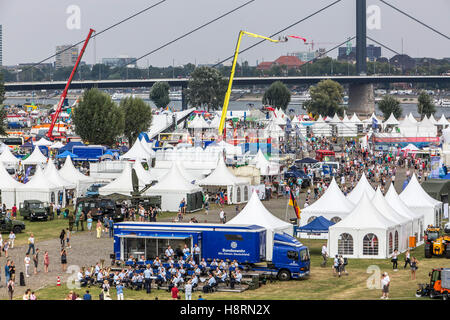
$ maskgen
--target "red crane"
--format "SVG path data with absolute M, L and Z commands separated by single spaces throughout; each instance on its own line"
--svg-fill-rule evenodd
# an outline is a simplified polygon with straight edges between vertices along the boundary
M 77 70 L 79 64 L 81 60 L 87 45 L 92 34 L 96 30 L 90 29 L 88 35 L 80 52 L 76 62 L 65 87 L 65 88 L 62 93 L 57 107 L 53 117 L 52 120 L 47 136 L 50 140 L 54 140 L 53 133 L 53 129 L 60 113 L 70 85 L 75 74 Z

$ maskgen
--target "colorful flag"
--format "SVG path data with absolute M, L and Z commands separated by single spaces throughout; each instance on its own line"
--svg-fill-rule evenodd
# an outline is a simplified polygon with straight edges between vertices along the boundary
M 291 189 L 290 192 L 289 206 L 291 206 L 293 207 L 297 218 L 300 219 L 300 213 L 301 213 L 300 209 L 297 204 L 297 202 L 293 193 Z

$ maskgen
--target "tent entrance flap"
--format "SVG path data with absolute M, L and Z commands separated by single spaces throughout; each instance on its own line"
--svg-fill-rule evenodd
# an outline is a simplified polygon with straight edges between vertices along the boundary
M 165 251 L 170 244 L 175 253 L 175 256 L 182 255 L 182 250 L 186 244 L 190 250 L 193 246 L 193 238 L 185 235 L 181 235 L 168 238 L 166 237 L 135 237 L 131 236 L 121 237 L 121 246 L 123 249 L 123 259 L 126 260 L 132 256 L 137 259 L 144 255 L 145 260 L 153 260 L 157 256 L 161 258 L 165 256 Z

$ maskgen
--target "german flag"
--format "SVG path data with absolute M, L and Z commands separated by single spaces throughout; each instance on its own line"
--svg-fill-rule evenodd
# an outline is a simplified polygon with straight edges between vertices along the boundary
M 297 218 L 300 219 L 300 214 L 301 212 L 294 195 L 291 189 L 290 192 L 289 206 L 291 206 L 293 207 Z

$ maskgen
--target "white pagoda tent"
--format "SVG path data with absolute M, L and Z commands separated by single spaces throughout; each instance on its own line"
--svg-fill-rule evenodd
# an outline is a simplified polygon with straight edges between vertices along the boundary
M 450 124 L 446 118 L 444 114 L 442 114 L 440 118 L 437 122 L 437 125 L 439 125 L 443 127 L 444 128 L 445 128 Z
M 211 127 L 209 125 L 203 117 L 204 116 L 198 115 L 196 116 L 195 116 L 193 120 L 189 122 L 188 127 L 190 129 L 202 129 Z
M 136 140 L 131 148 L 124 155 L 120 156 L 121 161 L 122 160 L 124 159 L 129 160 L 137 160 L 135 159 L 149 160 L 155 157 L 155 155 L 148 152 L 139 139 L 136 139 Z
M 345 114 L 342 120 L 338 125 L 338 135 L 341 137 L 353 137 L 357 136 L 358 130 L 357 124 L 351 121 L 346 114 Z
M 186 202 L 186 212 L 192 212 L 201 209 L 203 204 L 202 188 L 187 181 L 182 175 L 177 164 L 173 162 L 171 169 L 163 176 L 159 180 L 156 184 L 148 189 L 143 195 L 161 196 L 161 211 L 178 212 L 180 203 L 184 199 Z
M 10 166 L 17 167 L 20 161 L 18 158 L 13 155 L 9 147 L 6 147 L 0 156 L 0 162 L 6 166 L 8 167 Z
M 50 142 L 52 141 L 46 140 L 43 136 L 40 140 L 33 144 L 36 146 L 44 146 L 48 147 L 52 145 L 54 143 Z
M 366 192 L 367 192 L 369 197 L 372 199 L 375 195 L 375 191 L 372 186 L 371 186 L 364 173 L 363 173 L 360 179 L 357 184 L 351 192 L 347 195 L 347 199 L 349 200 L 355 205 L 358 203 L 365 191 Z
M 404 252 L 408 247 L 408 239 L 411 234 L 408 234 L 407 229 L 408 224 L 412 222 L 413 219 L 407 218 L 399 213 L 390 205 L 381 192 L 380 188 L 377 188 L 375 195 L 372 201 L 373 205 L 388 219 L 398 224 L 396 225 L 394 233 L 389 233 L 388 240 L 388 251 L 391 255 L 396 248 L 400 252 Z
M 209 125 L 209 128 L 215 129 L 219 128 L 220 124 L 220 118 L 219 116 L 215 116 L 211 121 Z
M 263 175 L 278 175 L 280 172 L 280 166 L 276 163 L 274 163 L 268 160 L 264 154 L 263 154 L 261 149 L 259 149 L 256 155 L 250 162 L 250 163 L 255 165 L 256 168 L 260 169 L 260 174 Z
M 389 125 L 394 126 L 400 125 L 398 124 L 401 123 L 397 120 L 393 114 L 394 113 L 391 113 L 388 119 L 383 122 L 383 126 L 385 127 Z
M 72 183 L 76 184 L 76 191 L 77 191 L 76 195 L 77 197 L 83 194 L 91 184 L 93 184 L 95 180 L 94 179 L 83 174 L 78 170 L 74 166 L 72 161 L 70 155 L 66 157 L 65 162 L 63 166 L 59 171 L 59 175 L 64 179 Z
M 76 184 L 66 180 L 60 175 L 52 160 L 49 160 L 44 170 L 44 174 L 48 180 L 61 189 L 66 190 L 76 189 Z M 62 199 L 62 206 L 65 207 L 67 201 L 65 192 L 63 192 Z
M 19 204 L 26 200 L 39 200 L 43 202 L 52 203 L 56 203 L 58 196 L 59 192 L 64 192 L 64 188 L 56 185 L 50 181 L 46 175 L 45 175 L 41 166 L 36 166 L 36 171 L 33 177 L 25 184 L 21 184 L 21 186 L 16 189 L 16 203 Z
M 442 206 L 442 202 L 436 200 L 427 194 L 425 190 L 421 187 L 417 179 L 415 174 L 413 174 L 408 184 L 399 196 L 401 200 L 405 203 L 405 205 L 415 212 L 424 215 L 424 229 L 420 230 L 420 236 L 422 237 L 424 231 L 428 225 L 439 226 L 442 220 L 443 209 Z
M 417 128 L 418 128 L 417 132 L 417 136 L 420 137 L 436 137 L 437 135 L 437 127 L 426 115 L 418 125 Z
M 38 146 L 36 146 L 30 156 L 24 160 L 22 162 L 23 165 L 31 165 L 46 164 L 48 159 L 43 155 Z
M 292 236 L 293 234 L 293 225 L 280 219 L 267 210 L 260 200 L 255 190 L 253 192 L 248 202 L 238 215 L 226 223 L 230 225 L 257 225 L 266 228 L 266 257 L 269 262 L 272 258 L 274 233 L 286 233 Z
M 400 198 L 398 194 L 395 189 L 394 185 L 391 185 L 388 191 L 385 195 L 385 198 L 391 207 L 406 218 L 410 219 L 411 222 L 407 224 L 406 230 L 407 236 L 414 236 L 418 237 L 418 235 L 422 232 L 423 226 L 423 215 L 415 212 L 408 208 L 405 204 Z M 404 245 L 409 246 L 409 239 L 408 242 Z
M 312 128 L 313 134 L 316 136 L 321 136 L 328 137 L 332 136 L 332 128 L 329 124 L 325 122 L 321 114 L 318 119 L 315 122 Z
M 1 200 L 2 204 L 5 204 L 7 209 L 11 209 L 14 204 L 16 204 L 16 189 L 21 187 L 22 184 L 15 180 L 7 171 L 2 162 L 0 162 L 0 192 Z
M 300 221 L 300 226 L 304 226 L 313 221 L 316 217 L 322 216 L 335 224 L 347 216 L 354 208 L 354 204 L 346 198 L 340 189 L 334 178 L 333 179 L 323 195 L 320 198 L 310 205 L 302 209 Z M 323 239 L 329 235 L 315 235 L 310 237 L 319 238 Z
M 127 162 L 124 169 L 120 175 L 120 176 L 108 184 L 104 186 L 99 188 L 99 195 L 107 195 L 117 193 L 125 195 L 130 196 L 133 189 L 131 163 Z M 139 189 L 142 189 L 144 187 L 144 183 L 139 179 Z
M 328 242 L 329 254 L 332 258 L 339 253 L 348 258 L 385 259 L 389 257 L 389 234 L 396 232 L 397 223 L 385 217 L 374 205 L 366 192 L 363 192 L 361 199 L 352 211 L 342 220 L 329 228 L 329 238 Z
M 246 180 L 236 177 L 226 166 L 223 157 L 220 157 L 216 168 L 205 178 L 197 181 L 197 185 L 201 186 L 209 192 L 216 192 L 225 189 L 227 193 L 228 197 L 228 204 L 236 204 L 246 202 L 248 201 L 248 196 L 249 184 Z

